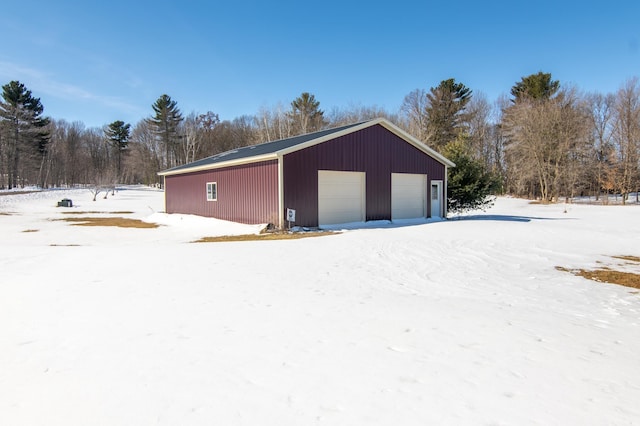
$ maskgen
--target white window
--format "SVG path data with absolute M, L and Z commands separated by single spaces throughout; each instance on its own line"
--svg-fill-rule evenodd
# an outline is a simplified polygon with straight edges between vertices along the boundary
M 435 201 L 439 200 L 439 185 L 435 184 L 433 184 L 431 188 L 431 199 Z
M 210 182 L 206 184 L 207 196 L 207 201 L 217 201 L 217 182 Z

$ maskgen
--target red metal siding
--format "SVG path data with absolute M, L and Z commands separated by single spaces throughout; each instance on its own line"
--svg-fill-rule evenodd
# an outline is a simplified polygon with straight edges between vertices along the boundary
M 284 186 L 284 207 L 296 209 L 296 225 L 311 226 L 318 226 L 318 170 L 360 171 L 366 173 L 366 220 L 391 220 L 391 173 L 419 173 L 428 175 L 427 189 L 431 180 L 444 180 L 445 166 L 380 125 L 376 125 L 284 156 L 283 172 Z
M 269 161 L 178 175 L 166 176 L 165 181 L 166 207 L 167 213 L 175 213 L 192 214 L 250 224 L 259 223 L 272 223 L 278 225 L 278 160 Z M 206 201 L 206 182 L 217 182 L 217 201 Z

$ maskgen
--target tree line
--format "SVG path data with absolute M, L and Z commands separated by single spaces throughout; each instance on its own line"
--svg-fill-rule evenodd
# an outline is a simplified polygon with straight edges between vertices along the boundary
M 116 121 L 101 128 L 86 128 L 83 123 L 45 117 L 43 105 L 23 83 L 12 81 L 2 87 L 0 106 L 0 189 L 35 185 L 42 187 L 68 187 L 80 185 L 104 186 L 133 183 L 160 184 L 157 172 L 232 149 L 380 117 L 386 118 L 457 163 L 449 178 L 450 207 L 453 211 L 484 206 L 490 203 L 489 194 L 497 193 L 536 198 L 546 202 L 579 195 L 588 195 L 607 201 L 609 194 L 619 194 L 624 203 L 640 186 L 640 86 L 637 78 L 628 79 L 615 93 L 583 93 L 574 87 L 562 85 L 548 73 L 540 72 L 522 78 L 511 87 L 510 96 L 504 96 L 492 103 L 451 77 L 428 89 L 416 89 L 405 96 L 399 111 L 392 113 L 378 107 L 354 107 L 324 111 L 313 94 L 305 92 L 285 106 L 264 107 L 254 115 L 245 115 L 229 120 L 221 120 L 215 112 L 183 114 L 176 101 L 166 94 L 161 95 L 151 107 L 149 116 L 134 124 Z

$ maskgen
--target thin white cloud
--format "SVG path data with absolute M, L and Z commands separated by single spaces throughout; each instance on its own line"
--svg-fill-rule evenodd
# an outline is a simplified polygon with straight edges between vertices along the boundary
M 140 111 L 140 107 L 127 102 L 119 98 L 110 96 L 106 96 L 93 93 L 81 87 L 59 81 L 48 74 L 37 69 L 26 67 L 13 63 L 0 61 L 0 81 L 19 80 L 27 86 L 36 96 L 40 93 L 67 101 L 90 101 L 98 103 L 105 107 L 121 110 L 132 113 L 136 113 Z

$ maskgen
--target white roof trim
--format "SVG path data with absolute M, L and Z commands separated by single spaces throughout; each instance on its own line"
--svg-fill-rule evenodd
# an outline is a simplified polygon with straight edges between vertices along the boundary
M 208 170 L 233 166 L 271 160 L 277 160 L 278 158 L 277 152 L 263 155 L 250 157 L 211 164 L 207 164 L 188 168 L 182 168 L 178 170 L 170 171 L 158 172 L 158 176 L 169 176 Z

